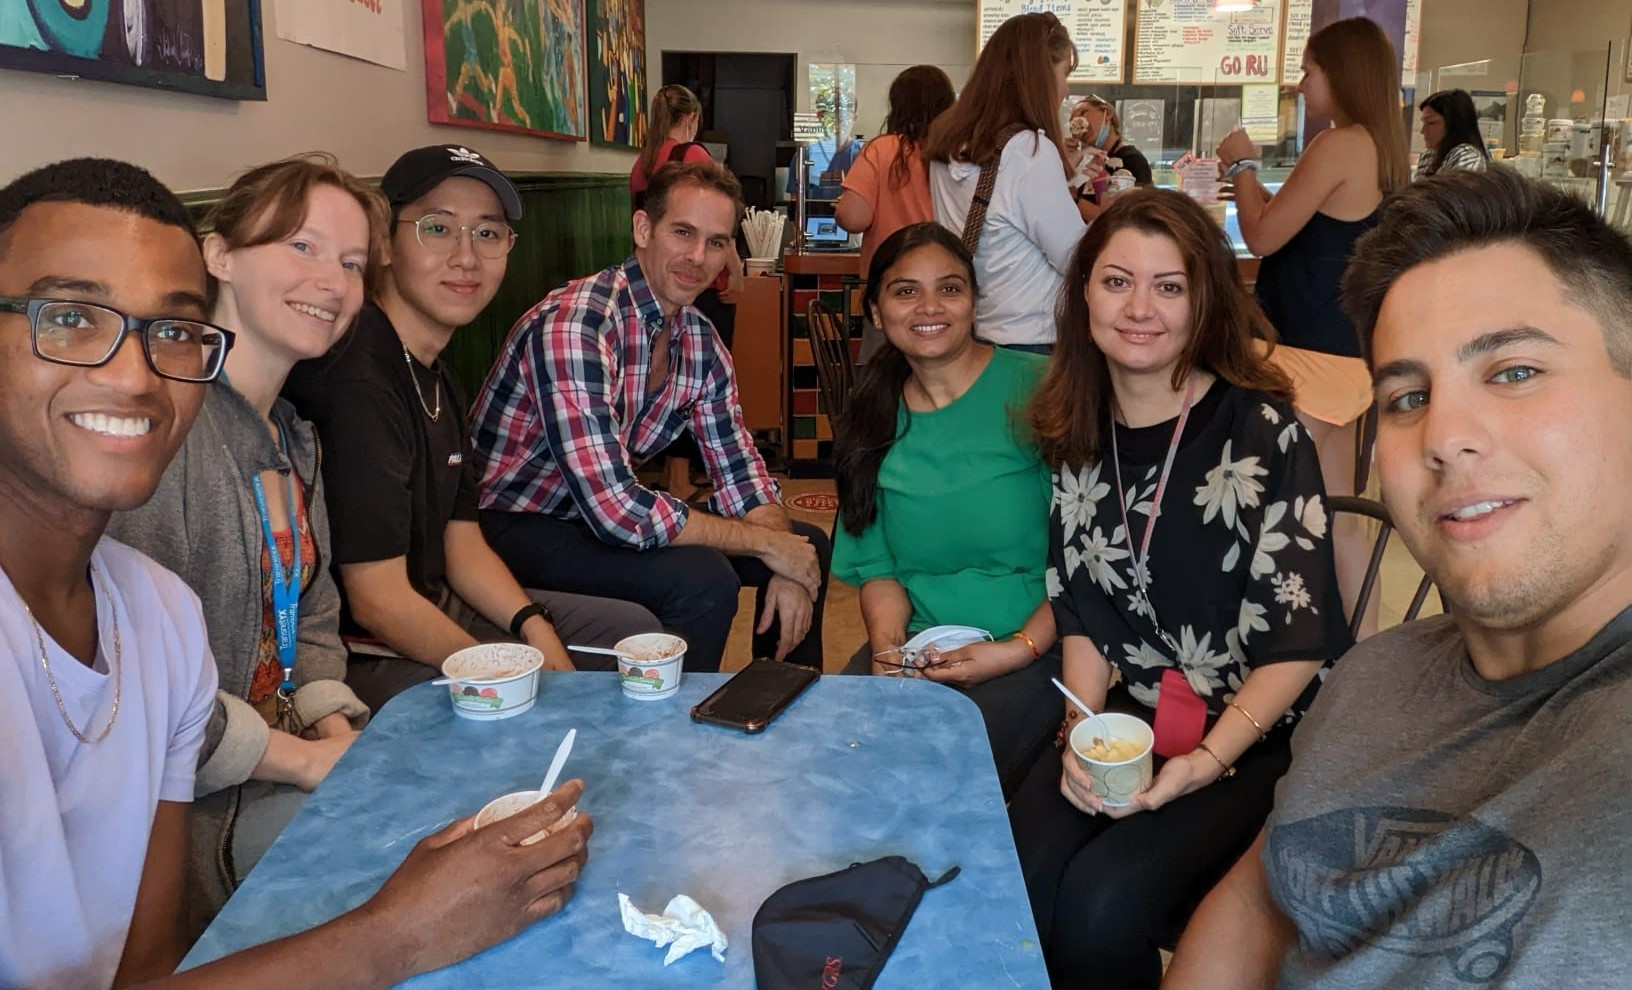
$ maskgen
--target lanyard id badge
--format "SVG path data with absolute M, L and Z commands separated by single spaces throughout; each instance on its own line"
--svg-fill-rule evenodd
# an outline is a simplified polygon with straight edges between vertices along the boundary
M 1132 560 L 1135 583 L 1140 603 L 1154 626 L 1158 636 L 1177 665 L 1181 653 L 1178 643 L 1160 622 L 1149 594 L 1146 576 L 1153 534 L 1161 514 L 1163 500 L 1173 465 L 1193 404 L 1195 380 L 1193 371 L 1187 382 L 1180 414 L 1169 444 L 1153 497 L 1149 519 L 1138 548 L 1134 547 L 1114 423 L 1110 426 L 1113 465 L 1126 545 Z M 1153 727 L 1156 753 L 1169 757 L 1192 751 L 1203 737 L 1208 707 L 1191 687 L 1181 668 L 1174 667 L 1163 671 Z
M 292 480 L 285 478 L 293 551 L 292 566 L 287 574 L 277 546 L 262 482 L 257 474 L 252 480 L 252 486 L 270 563 L 274 630 L 283 679 L 278 689 L 280 722 L 284 721 L 286 707 L 292 711 L 293 673 L 297 649 L 299 608 L 302 580 L 302 560 L 298 510 Z

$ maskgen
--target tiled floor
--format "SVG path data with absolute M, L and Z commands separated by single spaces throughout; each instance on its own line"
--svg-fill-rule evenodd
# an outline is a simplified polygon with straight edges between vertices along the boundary
M 861 619 L 857 589 L 834 581 L 829 589 L 823 630 L 826 672 L 838 672 L 866 638 Z M 1384 559 L 1381 578 L 1380 622 L 1383 628 L 1399 623 L 1423 573 L 1396 536 L 1391 540 Z M 734 671 L 746 664 L 749 658 L 753 600 L 752 590 L 745 590 L 727 647 L 723 670 Z M 812 492 L 832 492 L 832 482 L 825 480 L 780 479 L 787 497 Z M 824 512 L 808 512 L 792 509 L 794 516 L 831 530 L 834 515 Z M 1437 593 L 1431 593 L 1423 610 L 1423 615 L 1438 614 L 1441 610 Z

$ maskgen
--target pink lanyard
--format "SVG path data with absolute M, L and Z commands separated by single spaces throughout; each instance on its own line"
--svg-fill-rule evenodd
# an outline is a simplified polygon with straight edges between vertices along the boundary
M 1153 499 L 1150 517 L 1137 554 L 1134 550 L 1116 439 L 1116 425 L 1113 418 L 1111 430 L 1113 465 L 1117 487 L 1118 503 L 1124 526 L 1124 533 L 1129 553 L 1133 555 L 1134 578 L 1140 597 L 1164 643 L 1177 655 L 1179 651 L 1177 644 L 1161 626 L 1155 615 L 1146 584 L 1145 573 L 1151 542 L 1172 468 L 1192 406 L 1195 379 L 1193 371 L 1188 377 L 1182 408 L 1168 448 Z

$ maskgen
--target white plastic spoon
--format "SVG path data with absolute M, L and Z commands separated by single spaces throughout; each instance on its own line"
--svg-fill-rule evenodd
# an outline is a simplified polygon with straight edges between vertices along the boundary
M 1084 703 L 1057 678 L 1051 678 L 1053 684 L 1074 704 L 1082 711 L 1087 718 L 1093 719 L 1102 734 L 1100 738 L 1108 743 L 1113 737 L 1106 724 L 1092 709 Z
M 547 794 L 551 792 L 572 749 L 576 736 L 576 729 L 572 728 L 566 735 L 558 747 L 539 790 L 541 794 Z
M 566 648 L 570 651 L 576 651 L 593 654 L 607 655 L 631 660 L 634 658 L 629 654 L 614 649 L 580 645 L 570 645 Z

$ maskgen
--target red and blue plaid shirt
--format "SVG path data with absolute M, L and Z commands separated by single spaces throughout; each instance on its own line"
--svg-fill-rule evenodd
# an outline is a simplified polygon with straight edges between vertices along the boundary
M 633 467 L 664 450 L 689 428 L 697 441 L 715 488 L 709 508 L 722 515 L 738 519 L 759 505 L 779 503 L 781 496 L 744 424 L 730 356 L 709 323 L 693 306 L 684 307 L 673 319 L 670 374 L 656 393 L 646 393 L 653 341 L 664 329 L 665 317 L 634 257 L 552 292 L 513 326 L 472 415 L 473 442 L 482 477 L 482 509 L 542 513 L 565 519 L 583 519 L 601 541 L 644 549 L 667 545 L 684 528 L 690 509 L 682 500 L 640 486 Z

